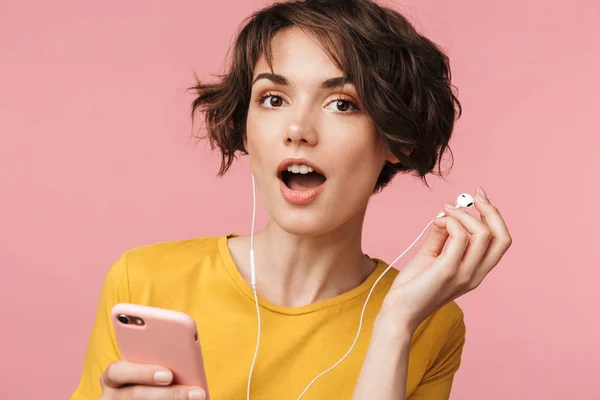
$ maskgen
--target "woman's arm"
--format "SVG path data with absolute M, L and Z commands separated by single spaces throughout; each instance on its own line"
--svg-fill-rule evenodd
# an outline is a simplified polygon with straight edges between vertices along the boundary
M 127 253 L 124 253 L 113 265 L 106 274 L 100 295 L 95 318 L 85 357 L 84 364 L 78 385 L 70 400 L 98 399 L 102 393 L 100 379 L 101 375 L 110 363 L 120 359 L 120 353 L 116 338 L 113 331 L 110 313 L 113 306 L 118 303 L 131 301 L 128 281 Z
M 406 398 L 406 391 L 408 376 L 409 351 L 414 332 L 410 329 L 408 324 L 400 324 L 396 321 L 383 319 L 383 315 L 379 315 L 375 323 L 369 347 L 354 394 L 354 400 L 369 399 L 385 400 L 390 399 L 398 400 Z M 436 353 L 432 355 L 434 359 L 417 386 L 410 394 L 409 400 L 445 400 L 449 398 L 455 374 L 459 369 L 466 337 L 466 329 L 463 312 L 459 309 L 459 313 L 453 313 L 452 319 L 440 333 L 445 339 Z
M 487 275 L 499 262 L 513 242 L 504 221 L 497 208 L 491 204 L 480 187 L 474 203 L 481 215 L 481 220 L 449 203 L 444 207 L 445 217 L 435 218 L 428 236 L 419 252 L 399 272 L 385 298 L 374 327 L 369 348 L 355 388 L 354 400 L 371 399 L 383 400 L 402 399 L 406 398 L 406 388 L 409 350 L 412 335 L 425 319 L 443 306 L 478 287 Z M 448 387 L 454 367 L 443 367 L 446 372 L 436 373 L 432 382 L 438 381 L 443 376 L 444 387 Z M 454 348 L 462 350 L 462 340 L 447 340 L 448 344 L 459 343 Z M 440 399 L 440 395 L 430 398 Z
M 374 400 L 393 400 L 404 399 L 406 395 L 406 386 L 409 354 L 411 339 L 413 334 L 407 324 L 397 323 L 389 324 L 378 316 L 374 326 L 368 350 L 360 372 L 353 396 L 353 400 Z

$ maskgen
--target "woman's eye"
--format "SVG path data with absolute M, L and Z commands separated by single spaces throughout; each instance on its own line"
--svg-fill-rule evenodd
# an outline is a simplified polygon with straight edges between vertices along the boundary
M 260 104 L 268 108 L 277 108 L 281 106 L 284 101 L 282 97 L 275 95 L 268 94 L 261 96 L 259 100 L 258 99 L 259 104 Z M 267 101 L 265 103 L 265 100 L 269 100 Z
M 335 111 L 346 113 L 346 112 L 350 112 L 358 110 L 358 108 L 355 103 L 349 100 L 343 99 L 339 98 L 341 99 L 336 99 L 329 103 L 328 107 L 332 104 L 334 105 L 335 109 Z M 350 110 L 348 109 L 353 108 Z
M 334 104 L 334 111 L 344 113 L 348 113 L 353 112 L 358 110 L 357 105 L 352 101 L 341 98 L 332 100 L 328 105 L 327 108 L 331 109 L 331 105 Z M 274 94 L 266 94 L 262 96 L 256 101 L 262 106 L 268 108 L 278 108 L 282 106 L 285 101 L 282 97 Z

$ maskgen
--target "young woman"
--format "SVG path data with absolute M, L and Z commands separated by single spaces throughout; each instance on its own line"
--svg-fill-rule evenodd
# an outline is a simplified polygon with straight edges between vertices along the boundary
M 367 0 L 310 0 L 276 4 L 251 16 L 237 37 L 229 72 L 213 84 L 197 82 L 193 113 L 203 112 L 210 142 L 222 152 L 222 174 L 240 152 L 248 155 L 253 176 L 270 216 L 267 226 L 253 237 L 258 307 L 251 284 L 250 235 L 200 238 L 150 245 L 128 251 L 112 266 L 105 280 L 79 386 L 71 399 L 204 399 L 203 391 L 171 384 L 172 375 L 162 367 L 122 362 L 110 319 L 111 306 L 123 301 L 186 312 L 197 321 L 211 399 L 256 399 L 382 399 L 448 399 L 465 341 L 463 313 L 453 300 L 477 287 L 509 248 L 512 239 L 499 212 L 479 187 L 474 201 L 481 218 L 453 207 L 443 209 L 447 216 L 436 218 L 416 257 L 402 261 L 400 272 L 391 268 L 376 285 L 367 304 L 358 339 L 345 360 L 315 381 L 316 377 L 339 361 L 351 347 L 358 332 L 362 309 L 372 287 L 388 266 L 383 261 L 365 255 L 361 248 L 362 229 L 368 200 L 399 172 L 412 173 L 422 178 L 433 171 L 447 148 L 460 105 L 452 91 L 448 59 L 433 42 L 418 34 L 403 15 Z M 258 308 L 261 316 L 260 345 L 255 359 Z M 394 226 L 380 234 L 394 236 Z

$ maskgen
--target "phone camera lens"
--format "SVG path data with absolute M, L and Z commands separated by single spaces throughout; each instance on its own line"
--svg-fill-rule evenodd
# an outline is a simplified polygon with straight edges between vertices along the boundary
M 130 321 L 128 317 L 123 315 L 119 315 L 118 318 L 119 321 L 124 324 L 129 324 Z

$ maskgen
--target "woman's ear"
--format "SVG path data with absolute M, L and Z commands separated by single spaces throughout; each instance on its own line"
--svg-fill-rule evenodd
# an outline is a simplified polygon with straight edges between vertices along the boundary
M 386 161 L 390 162 L 392 164 L 396 164 L 400 163 L 400 161 L 392 152 L 388 150 L 387 153 Z M 413 148 L 408 145 L 401 145 L 400 147 L 400 151 L 407 157 L 408 157 L 412 154 Z

